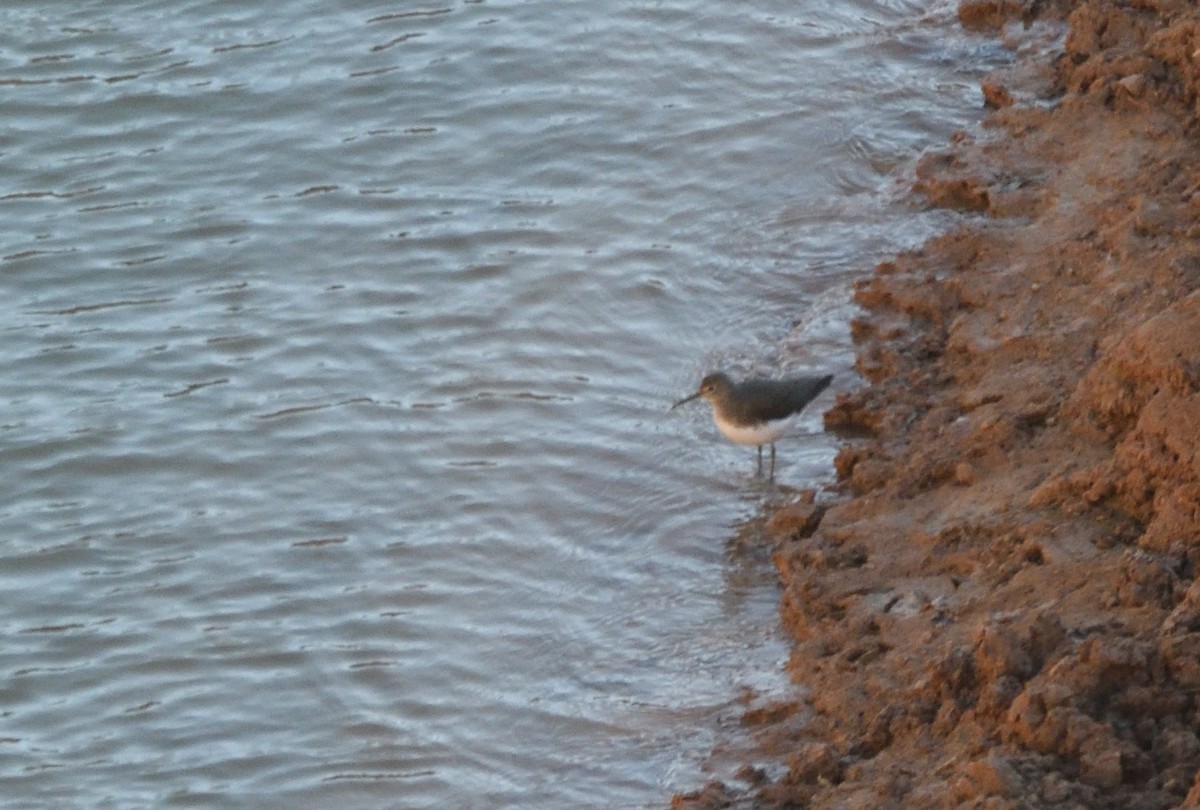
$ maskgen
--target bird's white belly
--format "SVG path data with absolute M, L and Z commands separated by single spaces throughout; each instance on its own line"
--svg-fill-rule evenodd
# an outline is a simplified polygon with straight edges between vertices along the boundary
M 714 417 L 717 426 L 724 435 L 733 442 L 744 445 L 755 445 L 772 444 L 792 427 L 793 417 L 768 422 L 753 426 L 738 425 L 725 421 L 718 417 Z

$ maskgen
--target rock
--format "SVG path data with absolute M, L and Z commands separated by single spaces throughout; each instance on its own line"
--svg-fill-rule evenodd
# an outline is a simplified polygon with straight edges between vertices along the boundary
M 1007 757 L 996 755 L 989 755 L 970 764 L 967 771 L 987 795 L 1014 797 L 1022 794 L 1024 783 L 1017 770 Z
M 1193 808 L 1200 807 L 1200 772 L 1196 772 L 1191 788 L 1188 793 L 1180 808 Z
M 1003 676 L 1011 676 L 1023 681 L 1033 676 L 1042 666 L 1047 657 L 1062 643 L 1065 633 L 1057 619 L 1046 613 L 1039 613 L 1031 617 L 1013 616 L 991 619 L 976 631 L 974 642 L 975 669 L 983 680 L 993 680 Z
M 1195 763 L 1200 757 L 1200 740 L 1192 729 L 1182 728 L 1168 728 L 1155 741 L 1154 752 L 1155 756 L 1167 762 L 1189 765 Z
M 998 109 L 1010 106 L 1014 103 L 1013 95 L 1002 85 L 994 79 L 986 79 L 981 84 L 981 89 L 984 99 L 984 103 L 987 108 Z
M 1055 804 L 1063 803 L 1071 797 L 1073 790 L 1070 782 L 1059 773 L 1053 772 L 1044 775 L 1042 786 L 1042 797 L 1048 802 Z
M 1117 595 L 1120 604 L 1133 607 L 1154 606 L 1165 608 L 1170 607 L 1174 602 L 1174 595 L 1179 579 L 1167 564 L 1157 556 L 1149 554 L 1139 549 L 1130 549 L 1123 552 L 1117 588 Z
M 975 637 L 975 664 L 982 677 L 989 680 L 1004 676 L 1013 676 L 1021 680 L 1026 679 L 1034 674 L 1034 661 L 1024 640 L 1020 638 L 1017 630 L 1006 623 L 998 622 L 990 622 L 978 630 Z
M 990 191 L 985 179 L 976 175 L 965 175 L 962 168 L 957 165 L 952 155 L 935 153 L 925 155 L 918 162 L 913 190 L 923 195 L 936 207 L 952 210 L 976 212 L 987 211 L 991 204 Z
M 1130 97 L 1137 98 L 1145 94 L 1147 83 L 1146 78 L 1142 73 L 1137 73 L 1123 78 L 1116 82 L 1116 87 L 1118 91 Z
M 1144 684 L 1149 681 L 1156 652 L 1151 642 L 1128 637 L 1109 637 L 1091 636 L 1079 647 L 1078 656 L 1080 670 L 1087 680 L 1079 685 L 1088 689 L 1089 696 L 1102 698 L 1135 685 Z
M 1120 750 L 1112 746 L 1109 740 L 1086 745 L 1079 755 L 1080 777 L 1082 781 L 1100 788 L 1113 789 L 1120 785 L 1123 780 L 1122 756 Z
M 811 490 L 795 501 L 775 511 L 766 524 L 766 531 L 776 541 L 809 537 L 815 532 L 825 512 L 825 507 L 813 502 L 814 494 Z
M 962 784 L 955 792 L 960 801 L 990 796 L 1011 797 L 1022 795 L 1023 782 L 1017 771 L 1006 758 L 994 754 L 970 762 L 964 769 Z
M 740 767 L 735 773 L 735 778 L 752 785 L 762 785 L 769 781 L 766 772 L 760 768 L 745 764 Z
M 788 759 L 789 769 L 787 778 L 790 782 L 807 784 L 839 781 L 842 767 L 832 747 L 826 743 L 810 742 L 801 745 Z
M 954 475 L 954 479 L 956 483 L 965 486 L 971 485 L 975 480 L 975 474 L 974 467 L 968 462 L 964 461 L 959 463 L 955 466 Z
M 1001 714 L 1009 708 L 1016 697 L 1021 691 L 1021 680 L 1015 677 L 1006 675 L 987 682 L 980 691 L 979 700 L 977 704 L 977 712 L 985 714 Z
M 1200 689 L 1200 580 L 1194 580 L 1184 598 L 1162 623 L 1159 634 L 1159 650 L 1174 680 L 1184 689 L 1193 690 Z
M 958 15 L 960 22 L 966 29 L 979 31 L 1000 29 L 1008 20 L 1023 16 L 1026 12 L 1026 4 L 1017 0 L 959 0 Z
M 733 792 L 723 783 L 719 781 L 711 781 L 700 790 L 676 794 L 672 797 L 670 806 L 675 810 L 723 810 L 732 806 L 734 797 Z

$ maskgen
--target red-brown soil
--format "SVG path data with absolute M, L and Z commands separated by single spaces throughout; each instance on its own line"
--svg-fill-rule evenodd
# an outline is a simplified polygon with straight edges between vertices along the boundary
M 962 23 L 1013 38 L 1023 22 L 1061 20 L 1067 33 L 1057 50 L 983 84 L 990 111 L 983 138 L 961 138 L 944 153 L 923 159 L 915 190 L 932 204 L 979 212 L 969 223 L 879 267 L 855 291 L 863 312 L 853 328 L 863 388 L 842 396 L 826 417 L 828 428 L 867 431 L 868 438 L 848 441 L 836 460 L 840 494 L 792 504 L 763 524 L 783 580 L 783 618 L 796 643 L 789 667 L 806 698 L 747 711 L 744 719 L 767 755 L 787 760 L 787 774 L 770 781 L 748 767 L 740 784 L 713 784 L 673 801 L 680 808 L 1167 808 L 1200 806 L 1200 229 L 1200 6 L 1193 0 L 962 0 Z

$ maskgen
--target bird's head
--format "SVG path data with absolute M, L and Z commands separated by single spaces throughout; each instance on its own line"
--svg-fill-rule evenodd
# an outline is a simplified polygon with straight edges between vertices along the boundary
M 672 405 L 671 410 L 690 401 L 700 398 L 710 402 L 716 402 L 731 389 L 732 383 L 728 376 L 722 372 L 715 372 L 703 378 L 697 391 Z

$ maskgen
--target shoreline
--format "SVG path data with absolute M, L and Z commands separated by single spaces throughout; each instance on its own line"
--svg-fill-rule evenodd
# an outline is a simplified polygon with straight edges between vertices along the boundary
M 1183 0 L 961 0 L 961 24 L 1005 37 L 1008 27 L 1059 21 L 1066 35 L 1055 53 L 1036 54 L 982 83 L 989 111 L 981 138 L 964 137 L 919 162 L 914 191 L 931 205 L 977 212 L 969 221 L 881 265 L 854 289 L 862 313 L 853 326 L 857 368 L 867 385 L 840 397 L 825 417 L 827 429 L 867 435 L 846 442 L 836 458 L 837 493 L 830 503 L 805 496 L 763 520 L 763 544 L 772 545 L 782 582 L 782 618 L 794 644 L 788 670 L 804 697 L 747 710 L 743 718 L 765 761 L 787 762 L 779 779 L 748 764 L 736 786 L 714 782 L 671 801 L 677 808 L 1165 808 L 1200 805 L 1200 254 L 1200 7 Z

